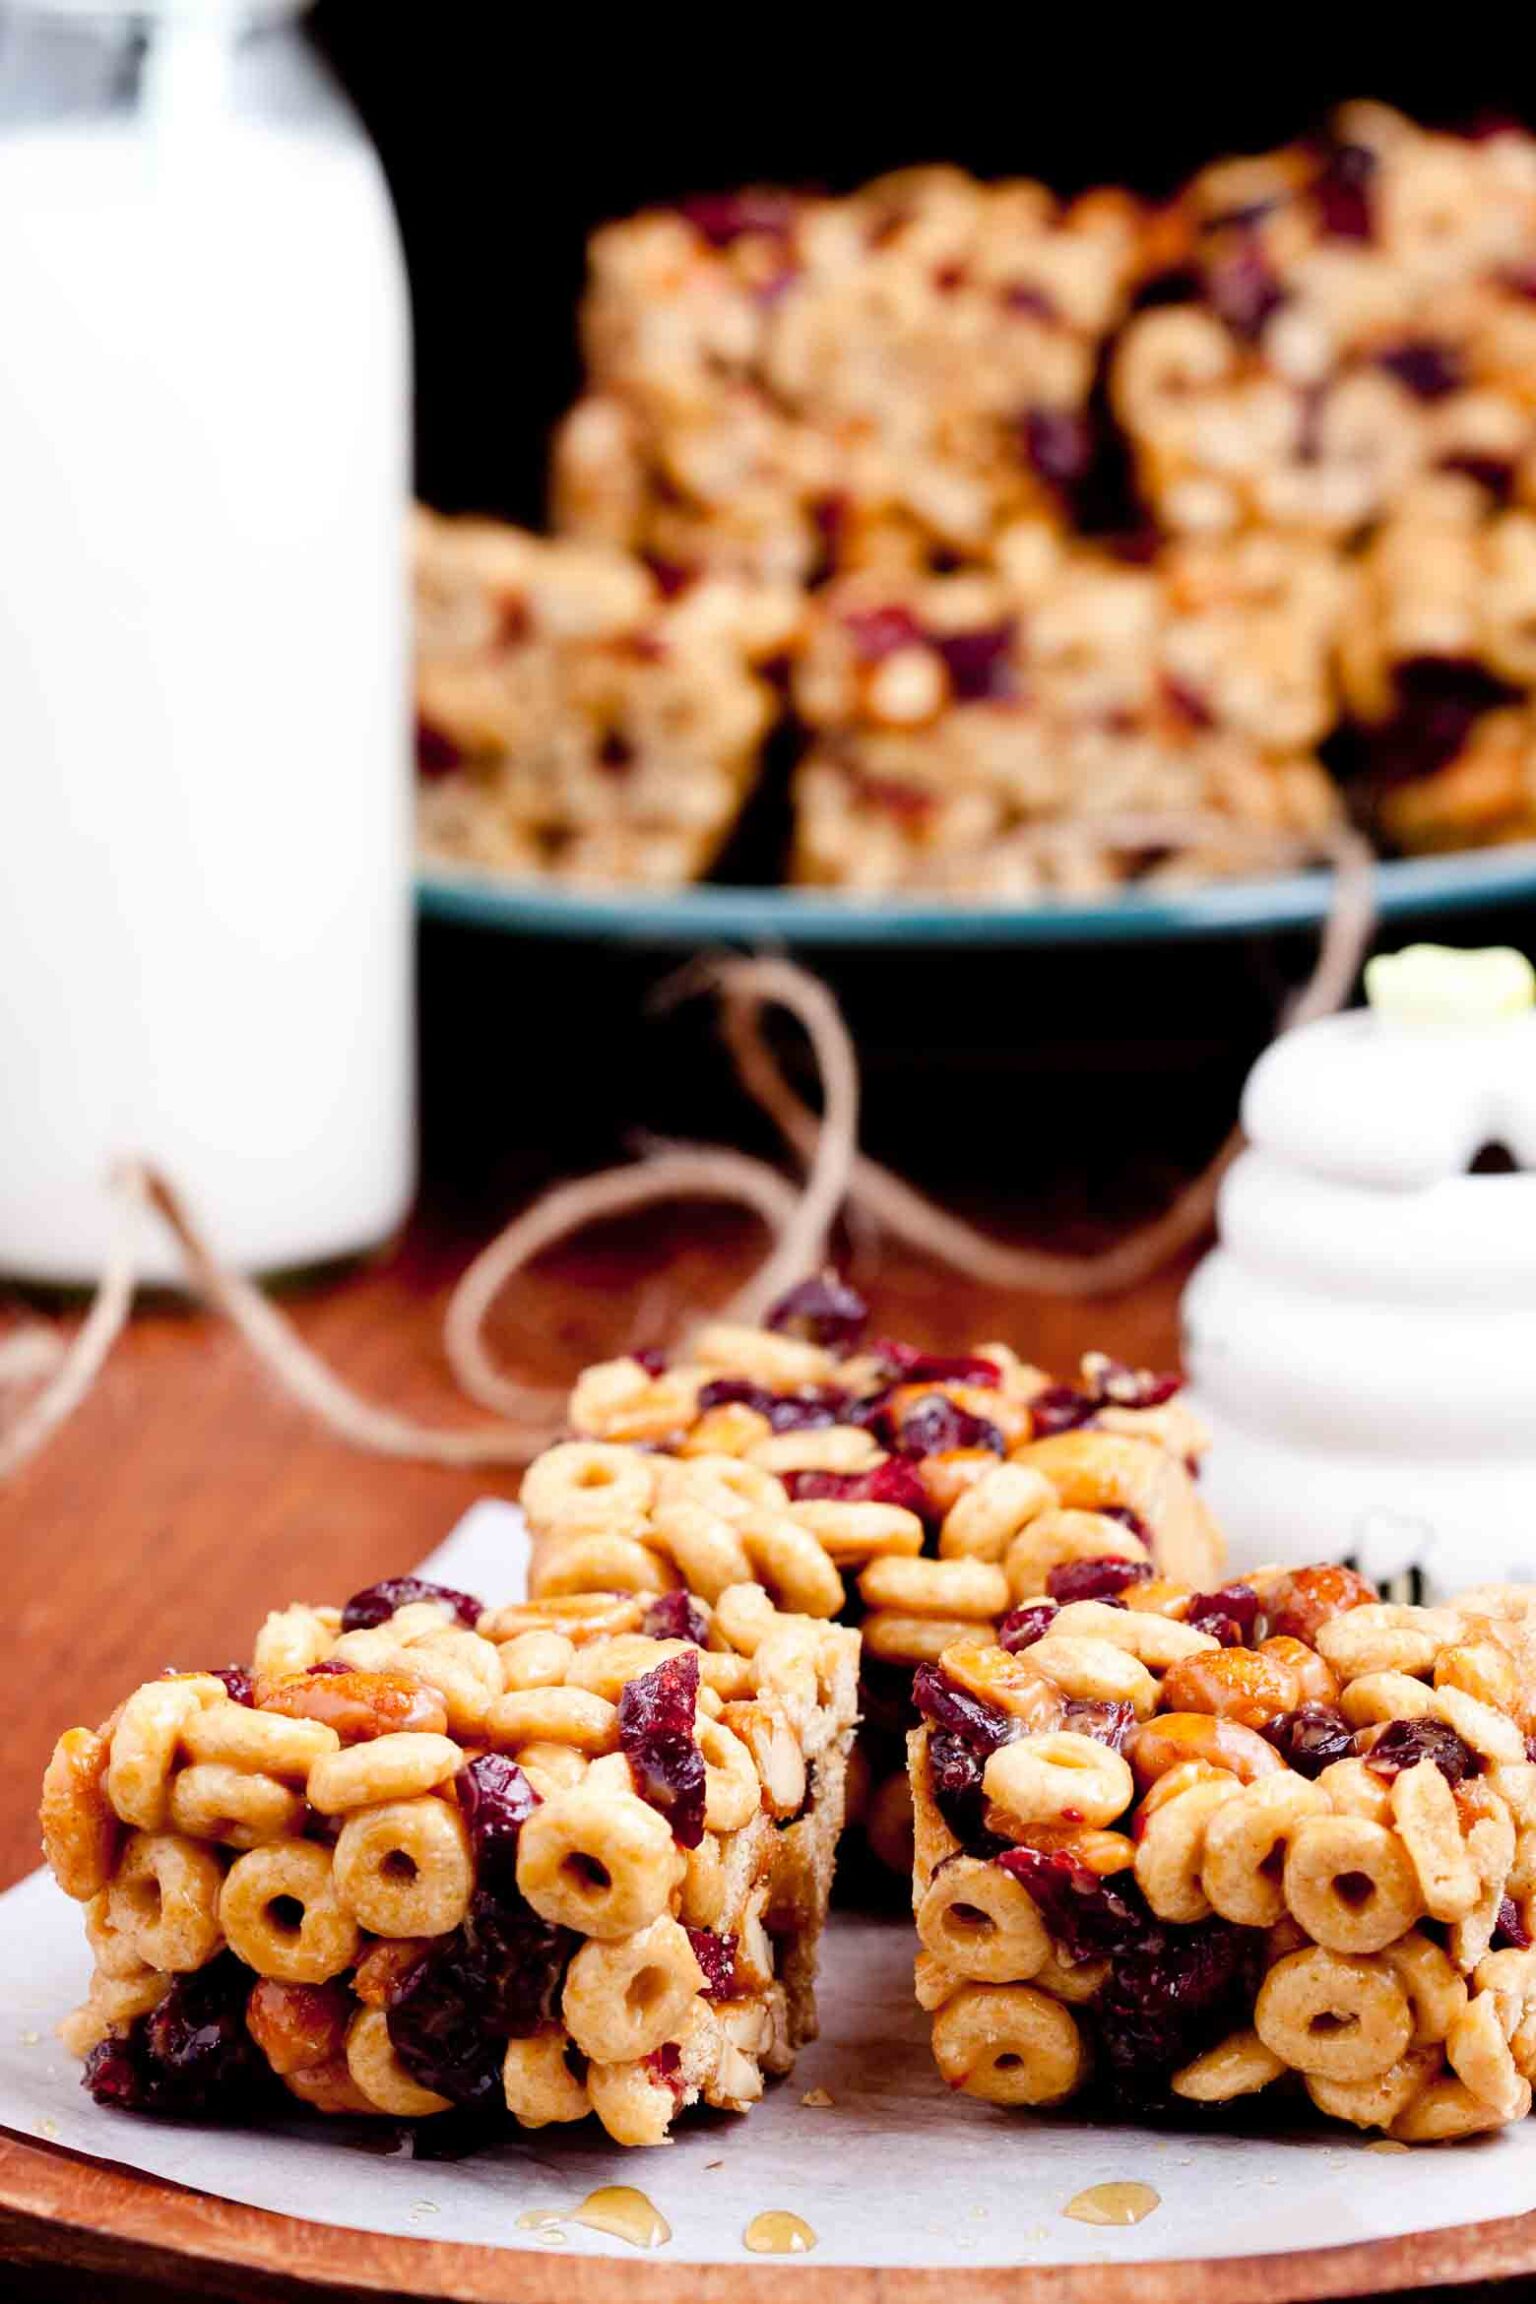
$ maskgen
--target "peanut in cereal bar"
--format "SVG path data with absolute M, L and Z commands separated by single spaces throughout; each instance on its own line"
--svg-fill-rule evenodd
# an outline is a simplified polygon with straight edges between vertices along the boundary
M 588 1369 L 570 1397 L 571 1434 L 528 1468 L 521 1495 L 533 1540 L 532 1593 L 543 1601 L 617 1590 L 659 1599 L 684 1586 L 709 1599 L 753 1580 L 780 1606 L 823 1622 L 856 1613 L 863 1633 L 863 1720 L 851 1805 L 881 1863 L 906 1871 L 911 1827 L 904 1756 L 914 1670 L 959 1642 L 984 1644 L 1022 1602 L 1089 1582 L 1216 1585 L 1222 1543 L 1191 1475 L 1205 1437 L 1170 1379 L 1088 1355 L 1076 1385 L 1059 1384 L 999 1343 L 947 1356 L 868 1334 L 869 1312 L 855 1293 L 832 1274 L 793 1289 L 760 1327 L 706 1323 L 679 1360 L 623 1358 Z
M 167 1675 L 136 1689 L 100 1729 L 72 1728 L 56 1745 L 40 1807 L 45 1854 L 62 1888 L 82 1904 L 96 1967 L 87 2001 L 61 2028 L 98 2103 L 151 2113 L 246 2119 L 280 2108 L 427 2122 L 460 2107 L 534 2128 L 594 2116 L 616 2143 L 658 2144 L 690 2104 L 745 2110 L 815 2030 L 814 1969 L 839 1832 L 856 1702 L 857 1635 L 775 1607 L 757 1583 L 719 1589 L 710 1603 L 683 1592 L 557 1598 L 489 1611 L 468 1595 L 406 1577 L 358 1593 L 343 1610 L 294 1605 L 266 1619 L 249 1670 Z
M 991 568 L 923 578 L 857 575 L 832 584 L 811 603 L 794 675 L 795 706 L 813 741 L 795 776 L 797 878 L 878 891 L 923 886 L 1004 895 L 1058 888 L 1086 895 L 1133 878 L 1201 877 L 1266 867 L 1324 833 L 1339 817 L 1337 794 L 1313 749 L 1333 724 L 1330 654 L 1349 590 L 1329 553 L 1304 541 L 1258 535 L 1172 545 L 1155 565 L 1132 565 L 1092 546 L 1063 541 L 1041 522 L 1019 522 L 1000 536 Z
M 800 603 L 780 589 L 715 580 L 672 595 L 637 559 L 606 547 L 546 541 L 489 521 L 443 519 L 422 512 L 416 527 L 420 844 L 431 858 L 519 875 L 670 886 L 694 879 L 715 860 L 752 786 L 778 707 L 762 668 L 781 653 L 796 629 Z
M 993 2104 L 1047 2106 L 1072 2101 L 1141 2113 L 1259 2097 L 1414 2143 L 1459 2137 L 1525 2117 L 1536 2072 L 1536 1701 L 1536 1590 L 1488 1586 L 1436 1608 L 1387 1605 L 1347 1566 L 1263 1571 L 1206 1597 L 1146 1582 L 1022 1610 L 989 1649 L 957 1642 L 917 1678 L 922 1725 L 910 1736 L 918 1999 L 932 2013 L 934 2055 L 949 2086 Z

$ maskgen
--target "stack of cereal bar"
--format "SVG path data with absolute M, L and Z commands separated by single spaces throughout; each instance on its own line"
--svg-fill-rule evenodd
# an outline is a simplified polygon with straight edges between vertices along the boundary
M 1440 1608 L 1387 1605 L 1347 1566 L 1266 1571 L 1202 1597 L 1151 1578 L 1143 1564 L 1103 1561 L 1059 1603 L 1046 1598 L 1012 1612 L 993 1643 L 959 1638 L 917 1680 L 922 1725 L 911 1735 L 918 1999 L 933 2015 L 933 2053 L 949 2086 L 994 2104 L 1047 2106 L 1071 2100 L 1144 2114 L 1263 2096 L 1272 2117 L 1290 2102 L 1409 2143 L 1460 2137 L 1524 2117 L 1536 2068 L 1536 1777 L 1527 1741 L 1536 1725 L 1536 1591 L 1490 1586 Z
M 657 2144 L 691 2103 L 745 2110 L 815 2028 L 814 1968 L 839 1833 L 856 1700 L 856 1635 L 775 1605 L 750 1581 L 700 1598 L 612 1593 L 486 1610 L 469 1595 L 406 1577 L 358 1593 L 343 1610 L 296 1605 L 267 1618 L 250 1669 L 168 1674 L 136 1689 L 101 1728 L 66 1732 L 46 1773 L 41 1815 L 46 1855 L 62 1887 L 81 1902 L 97 1967 L 88 1999 L 64 2028 L 97 2101 L 131 2110 L 235 2119 L 299 2102 L 319 2112 L 427 2120 L 460 2106 L 534 2127 L 595 2116 L 618 2144 Z
M 914 1671 L 962 1639 L 985 1638 L 1021 1599 L 1072 1587 L 1088 1566 L 1110 1558 L 1203 1588 L 1220 1580 L 1221 1541 L 1191 1475 L 1204 1435 L 1177 1395 L 1178 1383 L 1090 1355 L 1075 1386 L 1058 1383 L 999 1343 L 952 1357 L 867 1334 L 867 1307 L 830 1275 L 792 1290 L 761 1328 L 711 1322 L 673 1363 L 626 1358 L 592 1367 L 578 1380 L 568 1410 L 572 1435 L 529 1467 L 521 1497 L 535 1545 L 530 1589 L 541 1601 L 606 1590 L 660 1598 L 685 1587 L 709 1599 L 754 1579 L 780 1607 L 819 1621 L 855 1617 L 863 1630 L 865 1720 L 851 1805 L 881 1863 L 906 1871 L 911 1819 L 903 1758 Z

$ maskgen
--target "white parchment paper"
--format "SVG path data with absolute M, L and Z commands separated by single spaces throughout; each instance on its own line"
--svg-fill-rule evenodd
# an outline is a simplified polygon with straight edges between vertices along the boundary
M 817 2232 L 816 2262 L 880 2266 L 1029 2265 L 1240 2255 L 1332 2246 L 1536 2210 L 1536 2120 L 1491 2138 L 1409 2153 L 1372 2150 L 1364 2140 L 1211 2138 L 1008 2114 L 950 2095 L 935 2075 L 910 1980 L 912 1933 L 904 1924 L 834 1915 L 823 1956 L 823 2035 L 747 2117 L 690 2119 L 668 2149 L 629 2154 L 586 2131 L 548 2130 L 461 2162 L 413 2160 L 393 2129 L 334 2131 L 316 2122 L 276 2134 L 164 2124 L 95 2108 L 52 2033 L 58 2018 L 84 1995 L 90 1967 L 78 1910 L 40 1873 L 0 1898 L 0 2126 L 248 2205 L 355 2229 L 549 2252 L 549 2238 L 517 2227 L 520 2214 L 569 2210 L 600 2183 L 639 2184 L 671 2223 L 670 2258 L 746 2264 L 743 2228 L 762 2209 L 792 2209 Z M 522 1589 L 527 1542 L 515 1508 L 487 1503 L 474 1510 L 423 1570 L 499 1601 Z M 1071 2196 L 1096 2182 L 1143 2181 L 1161 2194 L 1161 2207 L 1135 2228 L 1087 2227 L 1062 2216 Z M 627 2255 L 625 2244 L 565 2222 L 558 2245 L 586 2255 Z M 802 2105 L 801 2096 L 819 2088 L 835 2099 L 830 2109 Z

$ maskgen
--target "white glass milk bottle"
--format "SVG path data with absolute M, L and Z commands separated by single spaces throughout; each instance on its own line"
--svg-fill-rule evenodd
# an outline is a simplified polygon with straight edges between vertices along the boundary
M 122 1156 L 147 1156 L 180 1186 L 228 1258 L 248 1269 L 291 1267 L 357 1251 L 384 1239 L 405 1212 L 413 1166 L 406 551 L 410 334 L 394 223 L 375 154 L 281 5 L 179 0 L 129 6 L 35 3 L 0 9 L 0 1275 L 80 1283 L 98 1272 L 113 1218 L 105 1179 Z M 175 1278 L 175 1252 L 146 1235 L 146 1268 Z

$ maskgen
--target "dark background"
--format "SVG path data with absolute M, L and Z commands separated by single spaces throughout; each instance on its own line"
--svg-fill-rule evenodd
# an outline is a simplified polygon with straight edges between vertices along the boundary
M 594 222 L 655 201 L 762 180 L 847 188 L 882 170 L 925 160 L 956 161 L 986 175 L 1032 174 L 1065 191 L 1108 180 L 1159 193 L 1217 153 L 1272 145 L 1320 122 L 1337 100 L 1370 94 L 1442 124 L 1515 109 L 1528 77 L 1512 17 L 1456 7 L 1417 38 L 1398 14 L 1372 34 L 1370 11 L 1231 10 L 1203 22 L 1190 11 L 1124 18 L 1110 9 L 756 10 L 602 12 L 563 1 L 527 10 L 496 0 L 440 0 L 433 8 L 395 7 L 390 0 L 320 0 L 314 30 L 369 126 L 391 181 L 411 272 L 417 330 L 419 491 L 442 509 L 486 509 L 531 522 L 541 515 L 545 437 L 577 385 L 574 324 L 586 233 Z

